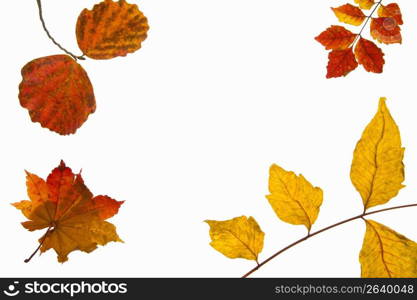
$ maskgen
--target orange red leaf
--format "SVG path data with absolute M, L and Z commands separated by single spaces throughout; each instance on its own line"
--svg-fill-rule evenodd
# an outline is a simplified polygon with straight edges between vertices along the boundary
M 356 34 L 354 34 L 350 31 L 346 29 L 342 26 L 333 25 L 318 35 L 315 39 L 324 46 L 325 46 L 326 50 L 340 50 L 348 48 L 352 43 L 355 40 Z
M 357 68 L 358 64 L 355 58 L 352 47 L 342 50 L 334 50 L 329 53 L 329 60 L 327 68 L 327 73 L 326 78 L 333 78 L 338 77 L 345 76 L 352 71 Z
M 146 39 L 149 27 L 146 18 L 138 8 L 136 4 L 128 4 L 125 0 L 121 0 L 117 2 L 110 0 L 106 0 L 94 6 L 92 10 L 84 9 L 79 16 L 76 27 L 76 33 L 78 44 L 83 53 L 89 57 L 95 59 L 108 59 L 120 56 L 124 56 L 137 50 L 141 47 L 141 43 Z
M 51 172 L 46 181 L 33 174 L 27 172 L 27 181 L 28 195 L 30 199 L 12 204 L 19 209 L 29 221 L 21 223 L 25 228 L 31 231 L 48 228 L 47 232 L 40 240 L 40 251 L 44 252 L 53 248 L 57 254 L 59 262 L 65 262 L 69 253 L 76 250 L 91 252 L 99 245 L 104 245 L 111 241 L 121 241 L 116 232 L 115 226 L 105 220 L 115 215 L 123 202 L 115 200 L 107 196 L 94 196 L 84 184 L 81 174 L 75 174 L 61 161 L 60 165 Z
M 399 25 L 403 25 L 402 13 L 401 12 L 399 5 L 396 3 L 392 3 L 385 6 L 381 4 L 379 8 L 378 9 L 378 16 L 381 17 L 390 17 L 395 19 L 398 24 Z
M 25 65 L 22 69 L 22 81 L 19 87 L 19 97 L 21 106 L 29 110 L 29 114 L 33 122 L 38 122 L 44 127 L 63 135 L 74 133 L 87 119 L 90 113 L 94 113 L 96 106 L 95 99 L 92 85 L 87 74 L 81 66 L 73 59 L 67 55 L 55 55 L 36 59 Z
M 346 23 L 352 25 L 358 26 L 361 25 L 366 18 L 365 14 L 362 11 L 359 7 L 350 4 L 346 4 L 336 8 L 332 8 L 333 11 L 340 22 Z
M 383 73 L 383 67 L 385 62 L 383 58 L 384 54 L 380 48 L 376 46 L 373 42 L 362 38 L 361 37 L 355 47 L 355 55 L 357 60 L 359 64 L 363 65 L 366 71 L 370 72 L 379 73 Z
M 400 43 L 401 45 L 402 41 L 401 30 L 394 18 L 388 17 L 380 17 L 378 18 L 372 18 L 370 26 L 371 36 L 376 40 L 381 43 L 389 44 Z

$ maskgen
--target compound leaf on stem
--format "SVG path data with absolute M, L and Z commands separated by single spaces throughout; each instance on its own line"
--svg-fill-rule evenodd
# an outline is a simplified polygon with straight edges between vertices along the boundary
M 417 278 L 417 243 L 396 232 L 390 228 L 372 220 L 365 220 L 366 224 L 366 231 L 362 248 L 360 252 L 361 274 L 362 277 L 380 278 L 408 277 Z
M 245 259 L 258 261 L 258 254 L 262 251 L 264 242 L 264 234 L 255 219 L 252 217 L 241 216 L 228 220 L 222 221 L 208 220 L 204 221 L 210 226 L 210 236 L 212 240 L 210 244 L 212 247 L 224 255 L 229 258 L 245 258 Z
M 402 14 L 398 4 L 392 3 L 385 6 L 380 1 L 368 0 L 355 0 L 359 7 L 350 4 L 346 4 L 332 9 L 340 22 L 358 26 L 362 24 L 360 30 L 356 33 L 350 31 L 341 26 L 333 25 L 314 38 L 328 50 L 333 50 L 328 54 L 327 78 L 335 78 L 345 76 L 357 68 L 358 62 L 363 65 L 366 71 L 376 73 L 382 73 L 385 62 L 383 56 L 382 50 L 370 41 L 363 39 L 363 33 L 367 24 L 370 23 L 370 35 L 380 43 L 389 44 L 402 43 L 401 29 L 399 25 L 403 25 Z M 370 9 L 374 7 L 370 12 L 368 16 L 361 9 Z M 379 17 L 372 17 L 376 11 Z
M 404 187 L 402 183 L 404 180 L 404 169 L 403 158 L 405 149 L 401 147 L 401 139 L 399 129 L 392 117 L 386 105 L 386 98 L 381 98 L 379 102 L 379 107 L 377 112 L 372 121 L 368 124 L 355 148 L 353 158 L 350 175 L 353 184 L 361 196 L 365 210 L 374 206 L 384 204 L 397 195 L 400 189 Z
M 323 192 L 319 187 L 315 187 L 301 175 L 297 176 L 294 172 L 285 170 L 277 165 L 273 164 L 270 168 L 269 187 L 270 195 L 267 195 L 267 199 L 278 217 L 285 222 L 296 225 L 305 225 L 308 231 L 310 231 L 312 226 L 317 219 L 323 199 Z

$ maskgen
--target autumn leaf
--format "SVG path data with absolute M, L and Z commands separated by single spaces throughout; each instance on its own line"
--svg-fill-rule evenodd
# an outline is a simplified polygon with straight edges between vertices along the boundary
M 366 71 L 370 72 L 379 73 L 383 73 L 383 67 L 385 62 L 383 57 L 384 55 L 381 49 L 378 47 L 371 41 L 361 38 L 360 38 L 356 45 L 355 50 L 355 55 L 357 60 L 359 64 L 363 65 Z
M 29 110 L 29 114 L 33 122 L 38 122 L 44 127 L 63 135 L 74 133 L 87 119 L 90 113 L 94 112 L 96 107 L 93 89 L 87 74 L 81 66 L 73 59 L 67 55 L 56 55 L 39 58 L 34 60 L 25 65 L 22 70 L 22 75 L 23 79 L 19 87 L 19 97 L 21 106 Z
M 350 175 L 353 184 L 361 196 L 365 210 L 374 206 L 384 204 L 397 195 L 400 189 L 404 187 L 402 183 L 404 180 L 404 166 L 402 161 L 405 149 L 401 147 L 401 143 L 400 132 L 387 107 L 385 98 L 381 98 L 379 104 L 378 110 L 372 121 L 368 124 L 355 148 Z
M 367 24 L 370 23 L 370 33 L 373 38 L 379 42 L 387 44 L 402 43 L 401 29 L 399 25 L 403 24 L 402 15 L 398 4 L 392 3 L 385 6 L 374 0 L 354 0 L 359 6 L 348 4 L 343 5 L 336 8 L 331 8 L 339 20 L 341 22 L 357 26 L 363 24 L 358 33 L 354 33 L 341 26 L 333 25 L 321 33 L 315 39 L 323 45 L 328 50 L 332 50 L 329 54 L 329 62 L 327 66 L 326 78 L 332 78 L 345 76 L 357 68 L 358 63 L 364 66 L 366 71 L 376 73 L 382 73 L 385 62 L 383 51 L 372 42 L 362 38 L 362 34 Z M 370 12 L 368 16 L 360 9 L 370 9 L 374 7 Z M 372 16 L 378 12 L 378 19 Z
M 366 220 L 366 231 L 365 236 L 360 254 L 361 272 L 361 277 L 382 278 L 392 278 L 396 277 L 403 278 L 417 278 L 417 244 L 404 236 L 385 226 L 377 222 L 370 220 Z
M 107 0 L 95 5 L 92 10 L 84 9 L 78 18 L 76 29 L 76 33 L 78 44 L 83 53 L 89 57 L 95 59 L 108 59 L 120 56 L 125 56 L 129 53 L 132 53 L 140 49 L 142 41 L 146 39 L 149 27 L 146 18 L 138 8 L 136 4 L 128 4 L 125 0 L 121 0 L 117 2 L 110 0 Z
M 326 50 L 342 50 L 348 48 L 353 42 L 355 40 L 356 34 L 354 34 L 342 26 L 333 25 L 319 35 L 315 39 L 324 46 L 325 46 Z
M 341 22 L 348 24 L 357 26 L 361 25 L 366 18 L 365 14 L 363 13 L 361 9 L 357 7 L 350 4 L 346 4 L 336 8 L 332 8 L 333 11 L 336 16 L 339 20 Z
M 401 12 L 399 5 L 396 3 L 392 3 L 385 6 L 381 4 L 378 9 L 378 16 L 381 17 L 389 17 L 394 18 L 398 25 L 403 25 L 402 13 Z
M 255 219 L 252 217 L 241 216 L 229 220 L 223 221 L 206 220 L 205 222 L 209 224 L 210 228 L 211 246 L 224 255 L 229 258 L 243 258 L 257 261 L 259 253 L 263 250 L 264 234 Z
M 381 43 L 387 44 L 402 43 L 401 30 L 394 18 L 386 17 L 382 17 L 378 18 L 372 18 L 371 22 L 370 27 L 371 36 L 376 40 Z
M 356 60 L 351 46 L 350 48 L 343 50 L 334 50 L 330 52 L 328 57 L 329 61 L 327 67 L 327 73 L 326 78 L 333 78 L 345 76 L 349 74 L 349 73 L 357 68 L 358 64 Z
M 360 7 L 360 8 L 369 10 L 368 9 L 372 8 L 372 7 L 375 3 L 375 1 L 373 0 L 355 0 L 355 4 L 356 2 Z
M 39 239 L 41 253 L 53 248 L 58 255 L 58 262 L 67 262 L 69 253 L 76 250 L 80 250 L 88 253 L 96 249 L 98 245 L 104 245 L 111 241 L 122 242 L 116 232 L 116 227 L 105 220 L 117 214 L 123 201 L 117 201 L 107 196 L 94 196 L 84 184 L 81 174 L 74 174 L 62 160 L 60 165 L 52 171 L 45 181 L 34 174 L 27 172 L 27 189 L 30 200 L 26 200 L 13 204 L 17 209 L 21 210 L 23 214 L 30 221 L 22 222 L 23 226 L 30 231 L 48 228 L 46 234 Z
M 287 171 L 275 164 L 270 167 L 269 187 L 270 195 L 266 196 L 269 202 L 276 214 L 282 221 L 296 225 L 304 225 L 309 231 L 316 220 L 323 200 L 323 191 L 318 187 L 313 187 L 311 183 L 306 180 L 302 175 L 297 176 L 294 172 Z

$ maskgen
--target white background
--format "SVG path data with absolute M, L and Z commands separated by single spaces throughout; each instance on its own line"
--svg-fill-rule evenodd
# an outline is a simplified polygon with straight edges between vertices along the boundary
M 222 220 L 242 215 L 254 216 L 266 234 L 261 260 L 305 234 L 305 228 L 284 223 L 277 218 L 266 200 L 269 167 L 273 162 L 301 174 L 324 191 L 324 202 L 313 231 L 362 212 L 362 202 L 348 178 L 353 149 L 364 128 L 374 115 L 380 95 L 389 97 L 388 105 L 401 130 L 406 153 L 406 188 L 386 206 L 401 205 L 417 201 L 416 79 L 417 27 L 417 4 L 413 1 L 398 1 L 404 14 L 403 45 L 382 46 L 387 64 L 382 75 L 368 74 L 360 67 L 345 78 L 326 80 L 327 51 L 313 38 L 328 27 L 338 22 L 329 7 L 341 5 L 347 1 L 207 0 L 149 0 L 135 1 L 148 18 L 151 28 L 141 50 L 126 57 L 105 61 L 86 60 L 81 63 L 88 73 L 95 88 L 97 110 L 74 136 L 60 136 L 31 122 L 27 111 L 20 106 L 17 98 L 21 67 L 34 58 L 62 53 L 47 38 L 41 27 L 35 0 L 5 1 L 0 12 L 1 44 L 1 85 L 0 230 L 2 238 L 0 253 L 1 276 L 131 276 L 135 277 L 240 276 L 255 265 L 252 261 L 228 259 L 210 247 L 206 219 Z M 59 264 L 53 251 L 37 256 L 28 264 L 22 263 L 33 251 L 42 232 L 28 232 L 19 224 L 25 218 L 9 203 L 27 199 L 24 169 L 45 178 L 62 158 L 76 172 L 82 168 L 85 181 L 94 194 L 107 194 L 119 200 L 126 200 L 118 215 L 111 219 L 125 243 L 112 243 L 89 254 L 72 252 L 67 263 Z M 355 221 L 315 237 L 280 256 L 258 271 L 254 276 L 295 277 L 356 277 L 360 275 L 359 254 L 365 226 L 362 221 Z M 74 33 L 77 16 L 84 7 L 91 9 L 96 0 L 44 1 L 44 15 L 51 33 L 68 49 L 80 55 Z M 381 213 L 372 217 L 417 241 L 416 208 Z

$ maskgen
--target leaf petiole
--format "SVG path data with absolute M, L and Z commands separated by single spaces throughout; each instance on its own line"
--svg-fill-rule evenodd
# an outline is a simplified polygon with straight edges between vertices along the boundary
M 42 6 L 41 0 L 36 0 L 37 2 L 39 13 L 39 15 L 43 28 L 47 35 L 50 40 L 63 51 L 67 54 L 71 56 L 74 60 L 85 60 L 85 59 L 84 55 L 80 56 L 76 56 L 76 55 L 67 50 L 56 41 L 51 35 L 46 26 L 46 24 L 43 17 Z
M 37 252 L 38 252 L 45 241 L 48 234 L 51 231 L 52 227 L 51 225 L 47 230 L 43 237 L 42 238 L 39 245 L 36 249 L 31 255 L 31 256 L 23 261 L 26 263 L 30 262 L 30 261 Z

